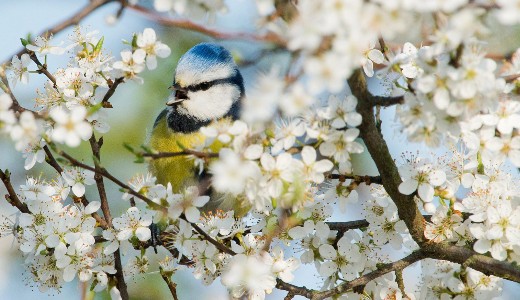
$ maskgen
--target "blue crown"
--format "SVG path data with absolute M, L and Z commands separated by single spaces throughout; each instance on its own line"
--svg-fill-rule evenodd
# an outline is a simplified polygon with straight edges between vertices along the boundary
M 202 70 L 218 66 L 227 65 L 231 65 L 236 68 L 233 58 L 228 50 L 221 46 L 214 44 L 206 43 L 202 43 L 193 47 L 182 56 L 179 61 L 177 67 L 177 72 L 181 72 L 191 70 Z

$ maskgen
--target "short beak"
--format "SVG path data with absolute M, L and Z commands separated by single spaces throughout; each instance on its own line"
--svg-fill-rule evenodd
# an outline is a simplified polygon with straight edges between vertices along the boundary
M 172 99 L 166 102 L 167 107 L 168 106 L 173 106 L 184 101 L 185 100 L 187 99 Z
M 187 90 L 179 85 L 178 84 L 174 84 L 167 89 L 169 89 L 173 91 L 175 91 L 174 97 L 170 97 L 170 100 L 166 102 L 166 105 L 169 106 L 173 106 L 184 101 L 184 100 L 188 100 L 184 97 L 182 98 L 178 98 L 178 96 L 179 94 L 184 95 L 186 94 Z

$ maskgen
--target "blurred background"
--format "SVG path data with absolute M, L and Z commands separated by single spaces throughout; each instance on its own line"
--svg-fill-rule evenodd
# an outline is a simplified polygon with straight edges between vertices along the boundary
M 188 49 L 200 42 L 213 40 L 203 35 L 174 28 L 161 26 L 135 11 L 127 9 L 115 24 L 105 22 L 119 10 L 119 3 L 111 3 L 95 11 L 82 22 L 87 31 L 98 30 L 105 39 L 105 48 L 116 57 L 125 46 L 121 43 L 121 39 L 130 40 L 133 33 L 140 32 L 147 27 L 154 28 L 160 39 L 172 48 L 172 55 L 166 59 L 159 59 L 159 68 L 151 72 L 146 70 L 142 75 L 145 84 L 141 85 L 131 82 L 120 86 L 110 101 L 115 108 L 109 111 L 111 130 L 103 136 L 105 141 L 102 152 L 102 163 L 117 177 L 126 181 L 136 174 L 146 172 L 146 164 L 133 164 L 134 156 L 123 147 L 124 142 L 138 147 L 145 142 L 156 116 L 163 108 L 177 60 Z M 82 8 L 89 1 L 70 1 L 48 0 L 44 2 L 29 0 L 7 1 L 0 1 L 0 61 L 9 60 L 21 47 L 19 39 L 30 33 L 34 35 L 67 18 Z M 0 238 L 0 299 L 80 299 L 78 282 L 67 284 L 59 294 L 40 293 L 24 273 L 23 260 L 19 252 L 14 252 L 13 237 Z M 217 17 L 214 23 L 207 25 L 225 32 L 255 31 L 256 9 L 253 1 L 228 0 L 229 13 Z M 22 168 L 24 160 L 7 138 L 0 138 L 0 168 L 11 170 L 14 186 L 21 184 L 27 175 L 37 176 L 54 173 L 47 165 L 41 164 L 27 172 Z M 227 293 L 218 280 L 209 288 L 204 287 L 188 272 L 179 272 L 173 277 L 178 286 L 179 299 L 227 299 Z M 149 275 L 128 280 L 132 299 L 171 299 L 169 292 L 157 271 L 157 267 L 152 263 Z M 393 157 L 399 158 L 406 138 L 399 134 L 397 125 L 393 121 L 393 109 L 383 110 L 384 133 Z M 246 84 L 246 91 L 253 85 L 258 74 L 269 70 L 271 65 L 286 62 L 286 57 L 282 54 L 263 58 L 256 63 L 241 68 Z M 37 88 L 42 89 L 45 79 L 43 75 L 31 74 L 29 85 L 18 84 L 13 92 L 24 107 L 32 108 Z M 237 57 L 245 60 L 257 58 L 264 45 L 241 41 L 218 41 Z M 502 51 L 518 47 L 518 28 L 511 28 L 492 38 L 490 43 L 493 48 Z M 314 266 L 302 266 L 297 273 L 295 284 L 318 288 L 321 281 L 315 274 Z M 118 215 L 128 208 L 128 203 L 122 200 L 117 187 L 106 181 L 110 201 L 113 206 L 113 215 Z M 364 155 L 355 157 L 355 169 L 357 174 L 377 175 L 369 158 Z M 520 291 L 518 285 L 505 283 L 503 299 L 516 299 Z M 49 69 L 54 70 L 67 64 L 67 56 L 57 57 L 50 55 L 48 61 Z M 0 214 L 14 220 L 16 211 L 4 201 L 0 201 Z M 334 216 L 335 220 L 359 220 L 361 209 L 352 208 L 347 215 Z M 417 267 L 405 270 L 405 278 L 410 283 L 418 284 Z M 86 148 L 74 152 L 87 163 L 91 162 Z M 55 42 L 65 40 L 72 30 L 68 29 L 55 36 Z M 282 299 L 286 292 L 274 291 L 267 299 Z M 380 93 L 382 89 L 377 82 L 371 82 L 372 90 Z M 87 189 L 87 198 L 96 199 L 95 189 Z M 412 145 L 407 151 L 426 150 L 419 145 Z M 109 299 L 108 295 L 101 293 L 94 299 Z M 0 196 L 6 194 L 5 187 L 0 184 Z M 165 257 L 149 254 L 150 259 Z M 142 1 L 146 5 L 151 5 L 151 1 Z M 414 286 L 406 287 L 414 291 Z

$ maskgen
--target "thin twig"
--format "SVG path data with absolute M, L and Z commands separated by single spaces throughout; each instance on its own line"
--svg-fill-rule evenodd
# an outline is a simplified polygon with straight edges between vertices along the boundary
M 384 57 L 387 61 L 391 61 L 390 60 L 388 56 L 388 53 L 389 49 L 386 44 L 382 36 L 379 36 L 378 41 L 380 45 L 381 49 L 382 54 L 383 52 Z
M 102 175 L 96 172 L 94 176 L 98 190 L 101 202 L 101 208 L 108 227 L 112 227 L 112 219 Z M 129 299 L 127 285 L 125 281 L 123 269 L 121 262 L 121 254 L 119 250 L 114 253 L 115 259 L 115 266 L 116 272 L 115 276 L 117 279 L 117 286 L 121 293 L 122 299 Z M 101 156 L 100 151 L 103 143 L 103 139 L 96 140 L 94 133 L 89 140 L 94 158 L 95 171 L 99 171 L 103 168 L 100 165 Z M 123 296 L 123 293 L 127 295 Z
M 130 187 L 116 178 L 105 169 L 106 168 L 101 167 L 98 169 L 85 164 L 77 160 L 68 154 L 63 151 L 60 151 L 59 154 L 68 160 L 72 165 L 89 170 L 95 173 L 99 174 L 113 182 L 124 189 L 129 193 L 139 198 L 145 202 L 149 206 L 153 209 L 158 211 L 167 212 L 166 208 L 154 202 L 150 199 L 134 190 Z M 208 241 L 217 247 L 221 251 L 231 255 L 235 255 L 236 253 L 219 242 L 215 240 L 197 225 L 193 223 L 190 223 L 192 227 Z M 184 217 L 183 219 L 187 221 Z
M 21 201 L 15 191 L 11 183 L 9 173 L 5 172 L 2 170 L 0 170 L 0 178 L 7 189 L 8 195 L 5 196 L 6 200 L 20 211 L 23 213 L 30 213 L 30 212 L 26 204 L 21 202 Z
M 170 276 L 164 272 L 164 270 L 160 267 L 159 269 L 161 276 L 166 283 L 174 300 L 178 300 L 177 292 L 176 290 L 177 286 L 171 279 L 171 274 Z
M 35 53 L 36 52 L 30 51 L 26 51 L 28 52 L 31 59 L 32 60 L 35 62 L 38 67 L 38 71 L 37 72 L 45 75 L 53 84 L 54 88 L 57 88 L 56 82 L 56 78 L 48 71 L 47 66 L 41 63 Z
M 210 236 L 196 224 L 195 223 L 191 223 L 183 216 L 181 216 L 181 218 L 191 224 L 192 228 L 204 237 L 205 241 L 206 240 L 215 246 L 219 250 L 224 253 L 230 254 L 231 255 L 235 255 L 236 253 L 232 250 L 221 243 L 217 241 Z
M 99 197 L 100 195 L 101 208 L 108 227 L 112 227 L 112 219 L 110 211 L 106 192 L 105 187 L 103 180 L 103 176 L 97 172 L 93 175 L 98 189 Z M 94 133 L 89 140 L 94 158 L 95 169 L 99 171 L 101 168 L 99 164 L 100 160 L 100 150 L 102 143 L 102 137 L 98 142 L 96 139 Z
M 369 222 L 363 219 L 364 220 L 359 220 L 343 222 L 326 222 L 326 223 L 329 227 L 331 230 L 335 230 L 339 232 L 345 232 L 349 230 L 365 228 L 369 226 L 370 224 Z
M 62 172 L 63 174 L 63 169 L 58 163 L 54 157 L 47 144 L 43 147 L 43 149 L 46 154 L 46 162 L 51 166 L 61 175 Z
M 2 84 L 1 89 L 7 94 L 11 97 L 12 103 L 11 109 L 21 112 L 25 110 L 24 108 L 20 106 L 10 87 L 9 82 L 6 75 L 4 66 L 0 66 L 0 79 Z
M 405 289 L 404 281 L 403 276 L 403 270 L 401 269 L 399 270 L 395 270 L 395 272 L 396 282 L 403 296 L 404 297 L 408 299 Z
M 89 166 L 77 160 L 68 154 L 63 151 L 59 151 L 59 154 L 64 157 L 73 165 L 93 172 L 96 174 L 101 174 L 102 176 L 107 178 L 121 187 L 125 189 L 130 193 L 141 199 L 147 203 L 151 207 L 157 210 L 165 211 L 164 207 L 161 206 L 155 203 L 148 198 L 138 193 L 106 171 L 107 170 L 101 167 L 98 170 L 94 167 Z M 105 220 L 103 220 L 96 212 L 91 215 L 100 223 L 100 227 L 107 228 L 108 225 Z M 88 205 L 88 201 L 86 199 L 84 195 L 80 199 L 85 206 Z
M 69 161 L 73 165 L 99 174 L 115 183 L 117 185 L 124 189 L 129 193 L 135 196 L 144 201 L 147 205 L 156 210 L 163 211 L 167 211 L 164 207 L 154 202 L 150 199 L 146 197 L 134 190 L 126 184 L 121 181 L 108 172 L 105 168 L 101 167 L 97 170 L 95 168 L 85 164 L 79 161 L 70 155 L 63 151 L 59 151 L 59 154 Z
M 53 155 L 48 146 L 49 145 L 45 145 L 43 148 L 46 154 L 46 158 L 45 161 L 58 172 L 61 176 L 63 172 L 63 169 L 59 164 Z M 96 212 L 93 212 L 91 215 L 96 221 L 99 225 L 101 227 L 104 229 L 108 228 L 107 222 Z M 77 198 L 84 206 L 88 206 L 89 202 L 85 195 L 82 196 L 78 198 Z
M 515 81 L 519 78 L 520 78 L 520 74 L 511 74 L 513 75 L 509 75 L 502 77 L 507 83 L 511 83 Z
M 180 156 L 188 155 L 192 155 L 201 158 L 215 158 L 219 156 L 219 154 L 217 153 L 202 152 L 188 149 L 185 149 L 185 150 L 177 152 L 169 152 L 147 153 L 138 153 L 139 156 L 148 157 L 155 160 L 156 159 L 166 158 Z
M 112 105 L 107 101 L 111 98 L 119 84 L 122 84 L 120 83 L 124 82 L 124 77 L 119 77 L 110 85 L 109 89 L 106 93 L 101 102 L 103 107 L 108 108 L 112 108 Z
M 128 1 L 126 0 L 119 0 L 119 1 L 121 5 L 116 14 L 116 19 L 119 19 L 122 15 L 123 11 L 124 11 L 128 4 Z
M 452 56 L 449 62 L 449 64 L 456 68 L 459 68 L 460 66 L 460 60 L 463 54 L 464 46 L 464 44 L 462 43 L 460 44 L 459 44 L 455 51 L 455 52 L 454 56 Z

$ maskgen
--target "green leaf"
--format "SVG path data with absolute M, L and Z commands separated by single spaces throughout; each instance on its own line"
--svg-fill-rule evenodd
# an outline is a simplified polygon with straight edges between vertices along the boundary
M 25 47 L 29 44 L 30 44 L 28 40 L 23 38 L 20 38 L 21 42 L 23 46 L 24 47 Z
M 144 150 L 145 153 L 154 153 L 155 151 L 151 148 L 145 145 L 141 145 L 140 148 Z
M 88 113 L 89 116 L 93 114 L 102 108 L 103 108 L 103 103 L 101 102 L 89 108 Z
M 91 284 L 89 290 L 92 291 L 93 291 L 95 287 L 98 282 L 96 278 Z
M 132 49 L 134 50 L 138 48 L 137 41 L 137 34 L 134 33 L 132 40 L 131 46 L 132 44 Z
M 101 51 L 104 41 L 104 35 L 98 42 L 95 46 L 94 49 L 94 53 L 99 53 Z
M 129 151 L 134 154 L 136 153 L 134 149 L 130 144 L 125 142 L 124 144 L 123 142 L 123 147 Z

